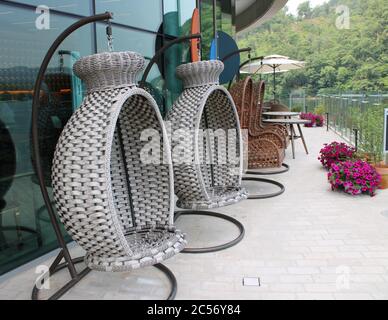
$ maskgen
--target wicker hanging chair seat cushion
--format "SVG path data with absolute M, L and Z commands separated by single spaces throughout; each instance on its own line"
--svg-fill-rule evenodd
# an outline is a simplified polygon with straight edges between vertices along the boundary
M 54 197 L 59 215 L 67 230 L 74 240 L 86 251 L 85 261 L 90 268 L 103 271 L 125 271 L 161 262 L 182 250 L 186 243 L 184 236 L 173 224 L 174 192 L 170 148 L 165 128 L 157 106 L 150 94 L 135 85 L 136 75 L 143 69 L 144 60 L 139 54 L 132 52 L 115 52 L 98 54 L 82 58 L 74 66 L 75 73 L 86 82 L 88 93 L 81 106 L 72 116 L 63 130 L 57 145 L 54 159 L 52 176 Z M 145 146 L 155 150 L 161 149 L 159 161 L 149 160 Z M 148 130 L 159 137 L 150 141 L 141 135 Z
M 171 122 L 173 133 L 172 145 L 173 149 L 173 161 L 175 180 L 175 189 L 178 200 L 177 205 L 182 208 L 191 209 L 204 209 L 220 207 L 246 199 L 247 193 L 241 186 L 242 164 L 242 153 L 241 132 L 239 126 L 238 116 L 232 99 L 227 90 L 218 84 L 219 76 L 223 69 L 223 62 L 216 60 L 190 63 L 179 66 L 176 71 L 177 76 L 182 79 L 184 87 L 183 92 L 176 101 L 167 116 L 167 120 Z M 179 136 L 179 140 L 174 138 L 175 134 Z
M 260 110 L 258 105 L 255 93 L 253 80 L 249 77 L 246 77 L 245 79 L 237 81 L 230 89 L 231 94 L 236 104 L 242 130 L 243 129 L 248 131 L 248 168 L 252 169 L 280 167 L 281 166 L 285 156 L 285 141 L 283 137 L 273 130 L 269 129 L 267 130 L 259 126 L 258 112 Z

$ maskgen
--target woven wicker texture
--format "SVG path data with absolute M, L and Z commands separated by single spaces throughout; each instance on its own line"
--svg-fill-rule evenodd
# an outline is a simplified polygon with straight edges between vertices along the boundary
M 261 81 L 254 84 L 254 99 L 257 103 L 256 114 L 254 123 L 257 129 L 255 130 L 259 131 L 261 130 L 272 131 L 276 133 L 283 138 L 285 148 L 289 145 L 290 139 L 290 135 L 288 131 L 286 126 L 281 124 L 269 124 L 262 122 L 263 118 L 262 116 L 264 104 L 265 82 Z
M 176 72 L 177 76 L 183 80 L 184 90 L 174 104 L 166 119 L 171 122 L 172 129 L 174 134 L 179 134 L 181 140 L 172 139 L 173 153 L 173 161 L 175 180 L 175 190 L 178 197 L 178 207 L 189 209 L 205 209 L 225 206 L 247 198 L 247 192 L 241 187 L 242 165 L 242 150 L 241 135 L 237 113 L 233 101 L 226 89 L 218 84 L 219 75 L 223 69 L 223 63 L 217 60 L 196 62 L 182 65 L 178 67 Z M 234 134 L 235 141 L 228 134 L 228 129 Z M 213 140 L 213 134 L 218 137 Z
M 266 130 L 259 127 L 257 120 L 258 107 L 254 89 L 254 83 L 250 77 L 246 77 L 245 79 L 237 81 L 230 89 L 231 94 L 236 104 L 242 130 L 243 129 L 248 130 L 248 169 L 280 167 L 285 156 L 285 142 L 282 136 L 272 130 Z
M 51 167 L 57 141 L 64 126 L 70 118 L 73 111 L 71 97 L 69 93 L 63 93 L 59 90 L 66 88 L 70 88 L 70 75 L 63 73 L 54 73 L 45 75 L 45 81 L 43 84 L 43 95 L 41 95 L 39 106 L 38 115 L 39 149 L 41 165 L 43 169 L 43 174 L 46 185 L 51 187 Z M 38 185 L 38 180 L 35 174 L 31 179 Z M 31 148 L 31 158 L 34 166 L 34 160 L 33 151 Z M 32 146 L 32 136 L 30 133 L 30 143 Z
M 150 94 L 130 83 L 144 64 L 139 55 L 131 52 L 99 54 L 81 59 L 74 68 L 77 75 L 87 82 L 89 92 L 79 109 L 73 114 L 63 130 L 57 145 L 54 157 L 52 174 L 54 198 L 60 218 L 70 235 L 86 251 L 85 262 L 90 268 L 103 271 L 125 271 L 161 262 L 182 250 L 186 243 L 183 234 L 173 226 L 173 174 L 171 162 L 149 163 L 142 161 L 141 152 L 146 143 L 153 148 L 157 142 L 142 141 L 140 137 L 143 130 L 152 129 L 162 137 L 162 153 L 160 159 L 172 160 L 166 131 L 157 106 Z M 120 79 L 111 78 L 113 70 Z M 101 71 L 99 66 L 103 66 L 109 75 Z M 113 63 L 112 70 L 108 68 L 109 63 Z M 122 69 L 116 64 L 122 62 Z M 93 81 L 87 78 L 93 74 Z M 95 74 L 92 70 L 100 70 Z

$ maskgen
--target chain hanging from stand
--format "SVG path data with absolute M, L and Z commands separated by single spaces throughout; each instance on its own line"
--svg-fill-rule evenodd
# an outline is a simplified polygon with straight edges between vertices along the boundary
M 107 38 L 107 48 L 109 52 L 113 52 L 114 50 L 113 45 L 113 41 L 112 28 L 111 21 L 109 20 L 107 20 L 106 32 Z

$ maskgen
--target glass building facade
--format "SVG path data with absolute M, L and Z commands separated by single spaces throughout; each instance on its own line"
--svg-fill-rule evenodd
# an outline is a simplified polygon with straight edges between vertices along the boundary
M 208 59 L 209 45 L 213 36 L 213 0 L 144 0 L 140 1 L 124 0 L 111 1 L 107 0 L 22 0 L 18 1 L 0 1 L 0 207 L 0 275 L 52 250 L 58 246 L 40 191 L 34 169 L 31 141 L 31 109 L 33 88 L 39 67 L 48 48 L 61 31 L 80 18 L 94 14 L 109 11 L 113 12 L 115 18 L 112 22 L 115 51 L 132 50 L 140 53 L 149 60 L 161 46 L 176 37 L 190 33 L 191 18 L 194 7 L 200 6 L 203 35 L 203 59 Z M 107 41 L 105 31 L 106 23 L 98 23 L 80 28 L 63 42 L 51 62 L 44 78 L 43 90 L 40 95 L 39 126 L 40 149 L 46 185 L 51 192 L 51 164 L 56 142 L 62 129 L 73 112 L 81 102 L 84 93 L 82 82 L 72 74 L 72 65 L 79 57 L 107 50 Z M 153 67 L 147 81 L 153 92 L 156 99 L 162 110 L 168 109 L 181 91 L 181 84 L 175 76 L 175 67 L 189 59 L 189 52 L 187 43 L 171 47 Z M 216 25 L 218 29 L 234 34 L 231 12 L 234 0 L 216 0 Z

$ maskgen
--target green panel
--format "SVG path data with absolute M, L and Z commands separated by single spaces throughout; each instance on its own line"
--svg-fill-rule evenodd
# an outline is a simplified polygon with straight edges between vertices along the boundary
M 192 13 L 196 6 L 196 0 L 164 0 L 164 13 L 163 17 L 164 29 L 164 33 L 169 35 L 176 36 L 188 35 L 190 32 Z
M 182 85 L 175 75 L 175 71 L 176 67 L 183 63 L 190 62 L 189 49 L 189 43 L 183 43 L 181 44 L 175 45 L 167 50 L 164 55 L 164 63 L 159 67 L 163 69 L 165 84 L 163 94 L 167 110 L 171 107 L 173 103 L 182 91 Z M 190 34 L 192 13 L 196 6 L 196 0 L 165 0 L 164 3 L 163 28 L 163 32 L 168 35 L 177 36 L 181 36 Z M 166 44 L 167 39 L 160 43 Z
M 210 53 L 210 46 L 214 36 L 213 15 L 213 0 L 203 0 L 201 8 L 201 29 L 203 38 L 202 45 L 202 59 L 209 59 Z M 231 0 L 217 0 L 216 3 L 215 13 L 216 19 L 216 31 L 223 31 L 227 33 L 233 37 L 235 33 L 235 29 L 232 23 L 232 15 Z
M 213 1 L 211 0 L 204 0 L 202 1 L 201 10 L 201 27 L 202 39 L 201 43 L 202 55 L 202 59 L 205 60 L 209 58 L 211 41 L 212 41 L 214 35 L 213 32 L 214 32 L 213 27 L 213 4 L 212 6 Z

